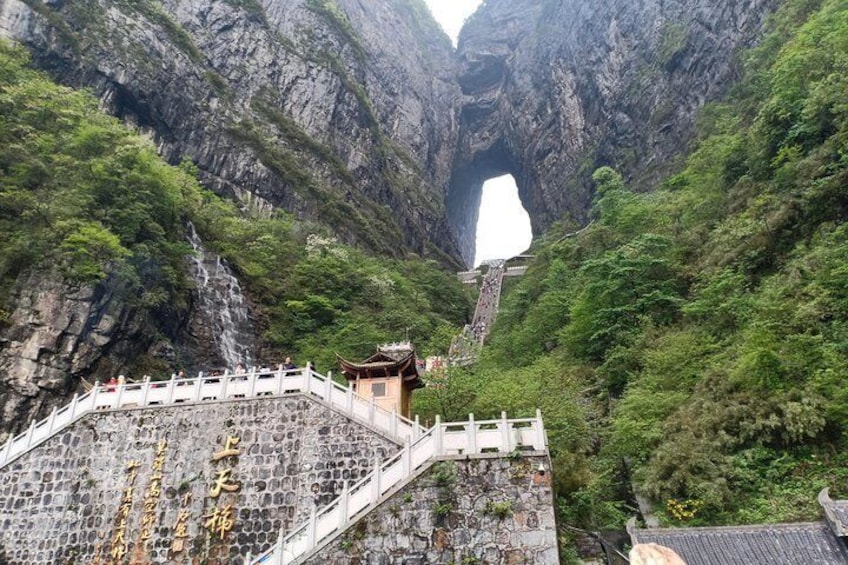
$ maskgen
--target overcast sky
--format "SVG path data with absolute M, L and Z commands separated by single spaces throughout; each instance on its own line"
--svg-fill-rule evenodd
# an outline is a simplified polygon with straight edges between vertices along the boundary
M 482 2 L 481 0 L 426 0 L 432 14 L 451 38 L 456 42 L 457 37 L 465 19 L 473 13 Z
M 475 266 L 488 259 L 505 259 L 525 251 L 530 245 L 532 237 L 529 216 L 521 205 L 514 180 L 510 175 L 488 181 L 484 186 L 479 219 L 477 229 L 477 249 Z M 460 30 L 466 18 L 471 15 L 482 2 L 481 0 L 426 0 L 434 17 L 455 43 Z
M 512 176 L 508 175 L 489 180 L 483 187 L 483 195 L 477 229 L 477 244 L 475 266 L 488 259 L 507 259 L 523 252 L 528 249 L 532 240 L 532 233 L 529 216 L 521 204 L 515 182 Z

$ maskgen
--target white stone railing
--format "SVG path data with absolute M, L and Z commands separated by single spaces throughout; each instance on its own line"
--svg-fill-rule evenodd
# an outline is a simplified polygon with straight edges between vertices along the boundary
M 479 276 L 482 274 L 480 270 L 475 270 L 473 271 L 458 272 L 457 277 L 460 282 L 466 284 L 476 284 Z
M 341 531 L 354 519 L 374 507 L 382 496 L 409 478 L 420 468 L 435 457 L 454 454 L 511 453 L 518 449 L 547 450 L 547 438 L 539 410 L 535 418 L 507 420 L 505 412 L 500 420 L 482 421 L 476 422 L 471 414 L 469 421 L 443 424 L 437 419 L 436 424 L 422 436 L 405 446 L 401 452 L 384 462 L 376 462 L 374 471 L 350 487 L 346 486 L 338 498 L 320 510 L 314 511 L 308 521 L 287 535 L 281 531 L 278 544 L 256 558 L 247 555 L 247 565 L 290 565 L 307 555 L 319 545 Z
M 422 426 L 393 412 L 389 412 L 377 406 L 374 402 L 358 395 L 352 389 L 308 369 L 284 370 L 280 369 L 214 376 L 203 376 L 193 379 L 176 379 L 119 385 L 107 385 L 96 383 L 92 390 L 82 395 L 75 395 L 69 405 L 52 411 L 49 417 L 39 422 L 33 421 L 27 431 L 9 439 L 0 451 L 0 469 L 84 416 L 93 412 L 154 406 L 165 406 L 214 400 L 234 399 L 297 393 L 311 394 L 323 400 L 353 419 L 372 426 L 393 437 L 401 443 L 415 440 L 426 431 Z
M 520 276 L 525 275 L 528 269 L 527 265 L 508 267 L 507 266 L 504 276 L 510 277 L 513 276 Z

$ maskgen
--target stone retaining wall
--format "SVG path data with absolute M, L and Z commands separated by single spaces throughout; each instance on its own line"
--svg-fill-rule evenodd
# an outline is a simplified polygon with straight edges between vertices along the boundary
M 302 565 L 423 565 L 427 564 L 452 565 L 551 565 L 559 563 L 549 457 L 540 455 L 507 458 L 484 455 L 470 458 L 460 457 L 444 459 L 384 501 L 379 507 L 356 521 L 342 534 Z M 540 464 L 548 471 L 539 473 Z
M 376 458 L 394 455 L 400 447 L 371 429 L 352 421 L 305 395 L 97 413 L 89 415 L 0 471 L 0 564 L 25 565 L 148 563 L 237 564 L 245 554 L 264 551 L 276 542 L 281 526 L 291 528 L 308 516 L 315 505 L 323 505 L 334 498 L 345 480 L 356 481 L 370 471 Z M 111 552 L 121 546 L 127 553 L 116 559 Z M 151 534 L 146 544 L 141 541 L 145 530 Z M 210 495 L 220 483 L 218 497 Z

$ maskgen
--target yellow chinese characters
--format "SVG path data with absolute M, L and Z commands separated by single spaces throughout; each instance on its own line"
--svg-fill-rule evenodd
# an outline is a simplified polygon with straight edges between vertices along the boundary
M 228 492 L 237 492 L 241 488 L 239 484 L 233 481 L 231 477 L 232 469 L 223 469 L 225 470 L 218 471 L 215 483 L 211 488 L 208 495 L 212 498 L 218 498 L 223 491 Z
M 218 461 L 224 458 L 234 456 L 240 455 L 240 451 L 236 447 L 240 441 L 240 437 L 228 436 L 226 440 L 224 449 L 213 454 L 213 461 Z
M 191 498 L 191 494 L 187 493 L 183 498 L 182 503 L 182 507 L 179 512 L 178 516 L 173 528 L 174 534 L 174 539 L 171 548 L 174 553 L 183 552 L 186 548 L 186 541 L 188 537 L 188 521 L 191 515 L 188 508 Z
M 233 529 L 234 524 L 232 504 L 228 504 L 222 508 L 215 507 L 210 514 L 203 516 L 206 521 L 203 526 L 209 530 L 213 537 L 217 535 L 220 539 L 224 539 L 229 532 Z
M 126 485 L 121 499 L 121 503 L 116 518 L 116 528 L 112 536 L 110 556 L 116 561 L 120 561 L 128 553 L 128 544 L 126 538 L 127 522 L 129 514 L 131 510 L 134 487 L 140 465 L 137 461 L 133 460 L 127 463 L 125 470 L 126 476 Z
M 153 461 L 151 478 L 144 499 L 144 509 L 142 517 L 141 541 L 146 544 L 151 537 L 155 527 L 156 511 L 156 507 L 158 500 L 161 495 L 161 488 L 167 443 L 165 440 L 160 440 L 157 445 L 154 461 Z
M 208 493 L 209 498 L 215 499 L 216 505 L 210 512 L 203 516 L 204 526 L 210 533 L 213 538 L 225 539 L 228 533 L 234 528 L 235 522 L 233 516 L 233 502 L 222 506 L 217 505 L 219 497 L 225 493 L 235 493 L 239 491 L 241 485 L 232 478 L 233 469 L 231 465 L 218 471 Z M 223 449 L 212 454 L 212 461 L 216 462 L 236 457 L 241 454 L 237 446 L 240 442 L 240 438 L 235 436 L 227 436 Z

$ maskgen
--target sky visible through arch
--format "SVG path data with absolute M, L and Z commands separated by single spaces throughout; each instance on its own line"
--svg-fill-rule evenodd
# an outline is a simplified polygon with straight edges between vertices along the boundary
M 456 45 L 457 36 L 464 22 L 476 9 L 482 2 L 482 0 L 425 0 L 432 14 Z
M 523 207 L 518 196 L 518 190 L 514 179 L 510 174 L 490 180 L 484 184 L 477 230 L 475 266 L 488 259 L 507 259 L 523 252 L 528 249 L 532 240 L 532 232 L 529 215 Z
M 528 249 L 532 238 L 529 216 L 520 203 L 514 179 L 508 175 L 487 182 L 484 186 L 477 231 L 477 250 L 475 260 L 475 267 L 485 260 L 509 258 Z M 459 32 L 464 22 L 481 4 L 483 0 L 425 0 L 432 14 L 456 45 Z

